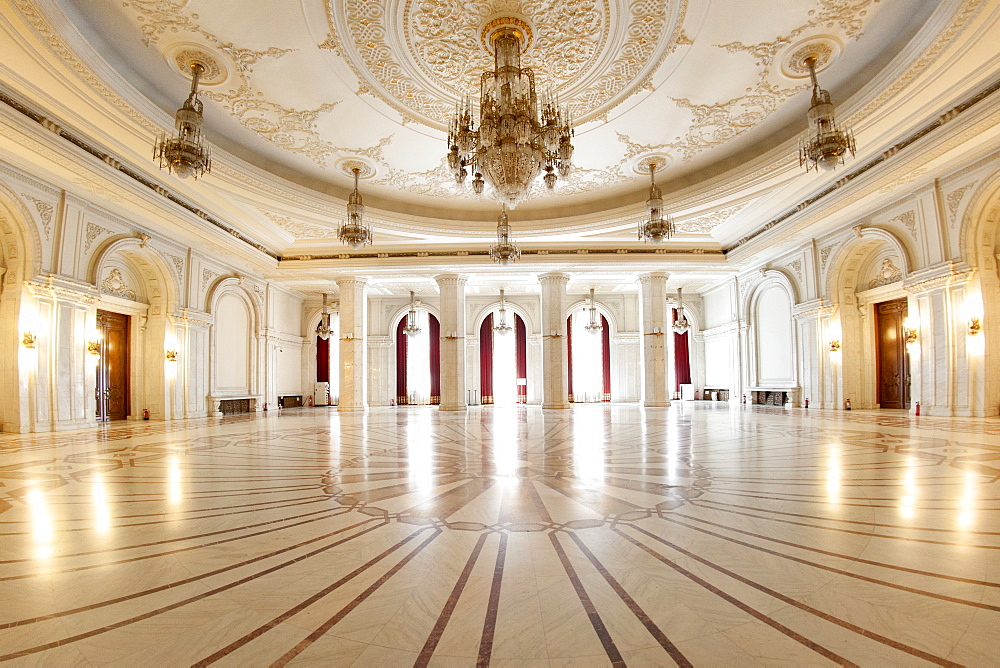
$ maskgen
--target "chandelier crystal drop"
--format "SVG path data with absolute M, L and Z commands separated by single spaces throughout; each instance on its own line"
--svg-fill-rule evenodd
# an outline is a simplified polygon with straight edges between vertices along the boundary
M 347 209 L 348 219 L 339 228 L 338 237 L 354 251 L 372 243 L 372 229 L 364 223 L 364 208 L 361 196 L 358 189 L 358 184 L 360 169 L 356 166 L 352 170 L 354 177 L 354 188 L 348 199 Z
M 512 331 L 513 328 L 506 323 L 506 311 L 505 304 L 504 289 L 500 288 L 500 307 L 498 311 L 498 320 L 493 327 L 493 331 L 499 334 L 504 335 Z
M 328 340 L 332 333 L 330 326 L 330 314 L 328 308 L 328 296 L 324 292 L 323 297 L 322 315 L 320 322 L 316 329 L 316 335 L 323 340 Z
M 690 323 L 686 318 L 684 312 L 682 298 L 682 289 L 678 287 L 676 300 L 677 306 L 677 311 L 678 315 L 676 320 L 672 326 L 673 330 L 678 334 L 685 334 L 690 328 Z
M 595 304 L 594 288 L 590 288 L 589 323 L 583 327 L 588 333 L 597 334 L 603 331 L 603 326 Z
M 674 223 L 671 216 L 663 212 L 663 202 L 661 192 L 655 183 L 656 162 L 650 161 L 649 165 L 650 179 L 649 197 L 646 202 L 647 210 L 647 220 L 638 222 L 638 240 L 655 244 L 659 244 L 665 239 L 669 239 L 675 232 Z
M 406 318 L 407 318 L 406 325 L 403 330 L 406 335 L 411 337 L 417 335 L 422 331 L 417 322 L 417 312 L 414 291 L 410 290 L 410 306 Z
M 502 265 L 506 265 L 516 261 L 520 256 L 521 252 L 517 246 L 510 240 L 510 232 L 511 230 L 506 209 L 506 205 L 504 205 L 501 214 L 498 219 L 497 232 L 497 243 L 491 246 L 489 253 L 492 259 Z
M 805 166 L 807 172 L 813 169 L 828 171 L 834 170 L 838 164 L 844 164 L 846 154 L 855 155 L 855 140 L 851 130 L 837 125 L 829 92 L 819 86 L 815 68 L 817 60 L 815 56 L 808 56 L 803 63 L 808 67 L 813 88 L 810 108 L 808 112 L 809 128 L 799 143 L 799 156 L 800 166 Z
M 206 69 L 202 63 L 194 61 L 189 64 L 192 74 L 191 92 L 183 105 L 175 114 L 175 135 L 168 137 L 164 132 L 155 143 L 153 156 L 161 168 L 165 168 L 180 178 L 197 178 L 211 171 L 211 161 L 210 148 L 205 142 L 202 132 L 203 116 L 203 103 L 198 97 L 198 84 Z
M 464 183 L 471 170 L 473 175 L 472 188 L 477 195 L 482 193 L 486 182 L 490 183 L 498 200 L 512 209 L 528 197 L 531 185 L 540 172 L 545 171 L 543 181 L 548 189 L 553 189 L 558 177 L 567 177 L 571 171 L 573 150 L 572 139 L 574 133 L 568 110 L 560 110 L 554 95 L 543 95 L 540 115 L 533 71 L 520 65 L 521 52 L 531 28 L 521 19 L 505 17 L 490 22 L 483 31 L 484 42 L 492 47 L 494 54 L 494 70 L 482 72 L 481 81 L 478 129 L 475 125 L 473 104 L 468 97 L 463 100 L 449 126 L 448 145 L 448 164 L 458 184 Z

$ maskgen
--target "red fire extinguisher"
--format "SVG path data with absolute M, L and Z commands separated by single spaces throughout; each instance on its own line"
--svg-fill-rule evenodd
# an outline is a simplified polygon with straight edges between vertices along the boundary
M 694 394 L 694 400 L 699 400 L 699 391 L 696 390 Z
M 810 399 L 806 398 L 804 400 L 804 408 L 807 409 L 809 408 L 809 400 Z
M 150 415 L 148 407 L 147 409 L 143 409 L 143 420 L 148 420 L 150 419 Z
M 851 399 L 847 398 L 844 403 L 844 406 L 845 410 L 852 410 L 852 406 Z
M 914 411 L 915 416 L 919 416 L 920 414 L 920 403 L 916 401 L 915 408 L 915 413 Z

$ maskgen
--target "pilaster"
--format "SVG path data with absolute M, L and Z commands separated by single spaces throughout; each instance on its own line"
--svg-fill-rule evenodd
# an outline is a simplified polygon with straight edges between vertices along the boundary
M 364 411 L 367 407 L 366 347 L 367 324 L 367 313 L 365 289 L 367 284 L 365 280 L 352 277 L 339 277 L 336 281 L 339 290 L 340 314 L 340 401 L 338 405 L 338 412 L 351 412 Z
M 639 276 L 641 297 L 640 303 L 643 339 L 643 351 L 644 405 L 648 407 L 664 407 L 670 405 L 668 390 L 667 341 L 666 333 L 669 331 L 667 321 L 666 284 L 669 274 L 656 272 Z
M 466 411 L 467 400 L 466 393 L 466 313 L 465 290 L 467 278 L 456 274 L 444 274 L 434 277 L 439 286 L 440 300 L 439 304 L 441 341 L 440 352 L 441 372 L 441 402 L 439 408 L 443 411 Z
M 570 276 L 560 273 L 548 273 L 540 276 L 541 292 L 542 371 L 542 409 L 568 409 L 568 355 L 566 333 L 566 291 Z

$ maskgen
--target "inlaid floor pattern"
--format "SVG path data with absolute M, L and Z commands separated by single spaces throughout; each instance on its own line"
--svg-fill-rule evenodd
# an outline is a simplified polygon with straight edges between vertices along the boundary
M 1000 653 L 1000 421 L 914 417 L 903 414 L 744 407 L 702 402 L 650 410 L 631 405 L 577 405 L 565 412 L 535 407 L 488 407 L 448 414 L 431 407 L 381 408 L 348 415 L 324 408 L 167 423 L 122 423 L 79 433 L 0 438 L 0 661 L 51 666 L 124 665 L 519 665 L 998 665 Z

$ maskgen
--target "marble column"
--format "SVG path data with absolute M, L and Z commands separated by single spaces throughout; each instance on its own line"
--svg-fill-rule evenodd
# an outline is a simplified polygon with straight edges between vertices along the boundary
M 648 407 L 664 407 L 670 405 L 667 383 L 668 377 L 666 333 L 671 332 L 667 322 L 668 310 L 666 300 L 666 285 L 668 274 L 659 272 L 640 275 L 641 313 L 643 340 L 644 404 Z
M 367 352 L 366 339 L 367 326 L 366 281 L 352 277 L 341 277 L 336 280 L 339 289 L 340 349 L 340 399 L 337 411 L 344 412 L 364 411 L 367 406 L 366 400 L 367 396 L 366 361 Z
M 441 343 L 440 348 L 440 368 L 441 400 L 439 409 L 443 411 L 459 411 L 466 410 L 466 311 L 465 288 L 468 278 L 455 274 L 445 274 L 434 277 L 439 286 L 440 300 L 439 306 Z
M 542 409 L 568 409 L 568 356 L 566 332 L 566 304 L 567 300 L 566 291 L 570 276 L 560 273 L 550 273 L 539 276 L 541 287 L 542 377 Z

